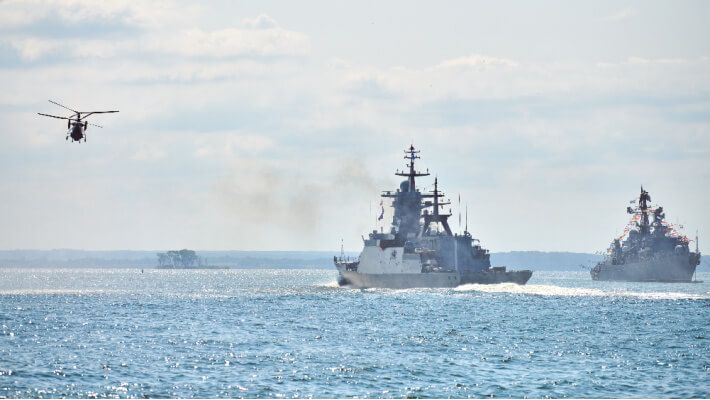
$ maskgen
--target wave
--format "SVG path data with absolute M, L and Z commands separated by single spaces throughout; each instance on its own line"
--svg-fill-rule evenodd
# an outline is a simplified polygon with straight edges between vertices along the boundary
M 332 280 L 334 281 L 325 282 L 317 284 L 316 287 L 325 288 L 339 288 L 340 286 L 336 280 Z
M 92 295 L 119 294 L 127 292 L 123 290 L 105 289 L 6 289 L 4 290 L 0 290 L 0 295 Z
M 643 292 L 618 290 L 606 291 L 594 288 L 580 288 L 549 285 L 520 285 L 512 283 L 502 283 L 500 284 L 466 284 L 456 287 L 454 291 L 471 291 L 491 293 L 504 293 L 547 296 L 570 297 L 627 297 L 643 299 L 660 300 L 705 300 L 710 299 L 710 294 L 705 294 L 674 292 Z

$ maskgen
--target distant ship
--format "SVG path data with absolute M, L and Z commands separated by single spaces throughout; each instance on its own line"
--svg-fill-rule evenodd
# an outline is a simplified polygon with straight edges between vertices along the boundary
M 404 151 L 408 170 L 397 171 L 395 175 L 406 178 L 395 192 L 385 191 L 380 197 L 393 200 L 394 215 L 389 232 L 373 230 L 364 241 L 364 247 L 358 258 L 353 261 L 342 256 L 334 256 L 334 263 L 339 273 L 338 284 L 358 288 L 422 288 L 455 287 L 462 284 L 473 283 L 487 284 L 509 282 L 525 284 L 533 274 L 531 270 L 507 271 L 505 267 L 491 267 L 489 251 L 480 246 L 478 239 L 473 238 L 466 227 L 462 234 L 453 234 L 447 219 L 453 214 L 439 212 L 442 207 L 452 203 L 439 201 L 444 195 L 438 188 L 438 179 L 434 179 L 434 190 L 428 193 L 421 193 L 417 188 L 415 178 L 428 176 L 429 172 L 415 171 L 415 160 L 420 158 L 413 145 Z M 380 219 L 385 215 L 383 207 Z
M 662 207 L 650 207 L 651 196 L 641 186 L 641 192 L 638 200 L 638 204 L 633 207 L 627 207 L 627 211 L 632 217 L 623 234 L 612 242 L 606 258 L 595 266 L 590 272 L 593 280 L 608 281 L 644 281 L 667 282 L 690 282 L 700 261 L 700 253 L 698 249 L 697 236 L 695 253 L 689 250 L 689 239 L 680 233 L 669 223 L 665 219 L 665 214 Z

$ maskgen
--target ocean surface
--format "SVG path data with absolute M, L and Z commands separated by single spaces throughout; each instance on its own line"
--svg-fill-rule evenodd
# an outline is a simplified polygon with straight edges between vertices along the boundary
M 682 284 L 593 282 L 585 272 L 535 272 L 528 285 L 466 285 L 455 289 L 357 290 L 336 287 L 336 274 L 329 270 L 203 270 L 187 271 L 124 269 L 4 269 L 0 269 L 0 397 L 286 397 L 598 397 L 710 397 L 710 273 L 697 273 L 704 283 Z

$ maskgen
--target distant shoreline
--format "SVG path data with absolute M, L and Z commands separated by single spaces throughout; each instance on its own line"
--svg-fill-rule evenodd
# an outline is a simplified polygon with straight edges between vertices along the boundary
M 191 267 L 175 266 L 152 266 L 154 267 L 148 269 L 174 270 L 190 270 L 213 269 L 230 269 L 230 267 L 224 266 L 195 266 Z
M 64 250 L 0 250 L 0 267 L 72 268 L 131 268 L 156 269 L 156 251 L 91 251 L 62 249 Z M 340 252 L 310 251 L 198 251 L 203 263 L 209 266 L 201 269 L 256 269 L 260 268 L 277 269 L 333 269 L 333 256 Z M 496 266 L 506 266 L 512 269 L 531 269 L 537 271 L 584 271 L 583 267 L 591 267 L 604 257 L 599 254 L 564 252 L 518 251 L 491 253 L 491 265 Z M 699 268 L 701 272 L 710 267 L 710 257 L 703 257 Z M 356 257 L 359 253 L 345 252 L 346 256 Z M 198 269 L 199 267 L 187 268 Z

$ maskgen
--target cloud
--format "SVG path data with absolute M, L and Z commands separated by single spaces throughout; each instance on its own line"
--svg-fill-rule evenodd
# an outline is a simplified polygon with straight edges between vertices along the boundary
M 456 100 L 491 100 L 496 101 L 517 99 L 556 98 L 571 96 L 577 99 L 608 97 L 610 101 L 628 100 L 631 96 L 653 98 L 671 95 L 675 96 L 702 95 L 710 92 L 710 58 L 706 57 L 688 58 L 649 58 L 631 57 L 620 62 L 590 63 L 533 63 L 482 55 L 448 59 L 429 67 L 413 68 L 388 68 L 376 69 L 353 66 L 343 69 L 343 91 L 352 96 L 374 99 L 385 93 L 398 95 L 398 99 L 409 107 L 419 104 Z
M 10 41 L 10 45 L 17 51 L 22 60 L 31 62 L 52 53 L 60 51 L 63 46 L 59 43 L 55 41 L 37 39 L 33 38 L 24 38 Z
M 244 19 L 242 22 L 243 25 L 249 28 L 256 29 L 276 29 L 280 27 L 277 22 L 266 14 L 261 14 L 255 18 L 251 19 Z
M 155 29 L 177 21 L 184 21 L 195 16 L 198 11 L 194 6 L 179 5 L 175 2 L 159 0 L 141 3 L 125 0 L 109 0 L 98 2 L 87 0 L 51 0 L 47 1 L 33 0 L 7 0 L 2 2 L 2 12 L 0 12 L 0 30 L 16 30 L 20 28 L 26 29 L 36 24 L 58 21 L 67 29 L 87 23 L 99 25 L 119 25 Z
M 513 68 L 519 66 L 518 62 L 508 59 L 488 56 L 480 55 L 471 55 L 469 56 L 445 60 L 437 65 L 436 68 L 498 68 L 502 67 Z
M 41 61 L 60 62 L 75 60 L 83 60 L 108 59 L 126 55 L 136 50 L 138 43 L 134 41 L 124 40 L 107 41 L 99 39 L 93 39 L 83 40 L 71 38 L 65 39 L 48 39 L 33 37 L 11 37 L 4 40 L 15 49 L 22 60 L 27 63 L 33 63 Z
M 273 140 L 263 135 L 245 134 L 234 132 L 213 132 L 208 135 L 204 135 L 195 139 L 195 157 L 221 158 L 230 159 L 233 157 L 247 154 L 253 155 L 273 147 Z
M 292 57 L 307 55 L 311 46 L 309 38 L 304 34 L 279 27 L 274 20 L 265 15 L 261 15 L 245 27 L 231 27 L 213 30 L 206 30 L 199 28 L 175 28 L 160 30 L 151 29 L 136 32 L 130 35 L 122 35 L 121 38 L 110 37 L 48 37 L 18 33 L 13 33 L 0 40 L 16 50 L 22 60 L 29 63 L 40 61 L 45 58 L 54 58 L 61 61 L 95 59 L 132 59 L 136 61 L 149 62 L 165 56 L 195 59 L 218 59 Z
M 132 157 L 133 160 L 142 161 L 154 161 L 162 159 L 166 157 L 166 151 L 163 146 L 143 143 L 141 143 L 138 149 Z
M 192 29 L 183 31 L 176 35 L 170 35 L 152 39 L 148 41 L 148 48 L 152 51 L 189 57 L 200 57 L 223 58 L 246 56 L 297 56 L 307 54 L 310 49 L 310 43 L 308 37 L 304 34 L 275 27 L 266 29 L 250 29 L 232 28 L 210 31 L 199 29 Z
M 348 78 L 345 84 L 346 90 L 353 95 L 364 98 L 377 99 L 388 99 L 392 100 L 396 96 L 396 92 L 391 88 L 385 78 L 377 75 L 378 74 L 364 74 Z
M 611 22 L 617 22 L 627 20 L 631 18 L 636 16 L 638 13 L 636 9 L 632 7 L 625 7 L 627 8 L 620 9 L 612 13 L 601 18 L 602 21 Z

